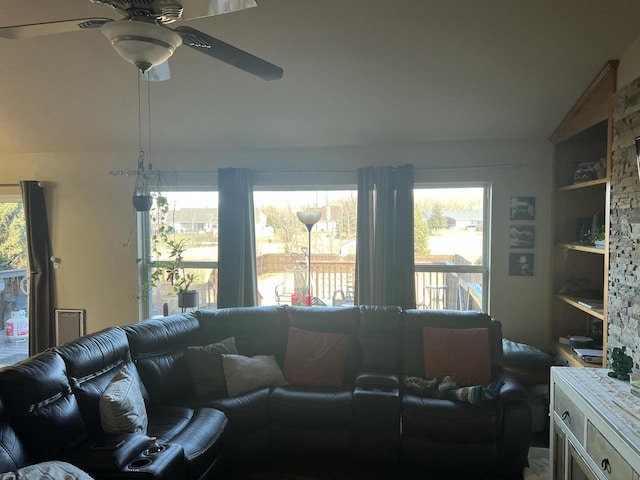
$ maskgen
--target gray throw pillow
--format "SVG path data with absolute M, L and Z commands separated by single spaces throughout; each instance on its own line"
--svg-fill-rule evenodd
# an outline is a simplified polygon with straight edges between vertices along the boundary
M 203 346 L 191 346 L 186 348 L 185 356 L 193 381 L 194 389 L 197 396 L 202 397 L 221 395 L 226 395 L 226 385 L 222 362 L 221 354 L 238 354 L 233 336 L 216 343 Z
M 127 368 L 123 367 L 113 378 L 107 386 L 99 401 L 99 410 L 102 429 L 107 433 L 147 433 L 148 419 L 143 396 L 137 378 L 131 374 Z
M 53 479 L 76 480 L 91 480 L 93 478 L 78 468 L 68 463 L 61 461 L 47 461 L 24 467 L 14 472 L 8 472 L 0 475 L 0 480 L 34 480 Z

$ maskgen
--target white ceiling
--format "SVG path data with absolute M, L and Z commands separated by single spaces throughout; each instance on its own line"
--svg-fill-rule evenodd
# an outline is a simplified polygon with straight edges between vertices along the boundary
M 283 79 L 267 82 L 182 46 L 171 59 L 172 80 L 151 85 L 152 111 L 152 140 L 154 149 L 209 149 L 216 148 L 369 145 L 472 139 L 545 139 L 608 58 L 618 58 L 640 34 L 640 1 L 630 0 L 258 0 L 258 8 L 185 22 L 193 27 L 250 52 L 284 68 Z M 98 29 L 25 40 L 0 40 L 0 153 L 135 150 L 138 144 L 137 70 L 118 56 Z M 119 17 L 112 9 L 83 0 L 2 0 L 1 26 L 96 16 Z

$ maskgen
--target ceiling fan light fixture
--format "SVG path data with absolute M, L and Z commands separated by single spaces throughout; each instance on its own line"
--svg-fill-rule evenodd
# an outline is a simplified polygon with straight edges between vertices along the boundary
M 143 73 L 151 68 L 164 62 L 171 57 L 176 48 L 182 44 L 182 37 L 172 30 L 153 23 L 125 19 L 106 23 L 101 28 L 102 32 L 109 40 L 118 54 L 127 61 L 137 66 Z

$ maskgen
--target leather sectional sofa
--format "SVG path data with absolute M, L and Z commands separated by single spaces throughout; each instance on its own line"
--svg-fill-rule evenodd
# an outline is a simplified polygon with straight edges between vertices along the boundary
M 525 390 L 502 371 L 502 323 L 478 312 L 403 310 L 397 307 L 302 307 L 268 306 L 203 311 L 147 320 L 97 332 L 0 370 L 0 472 L 13 470 L 29 464 L 55 459 L 71 462 L 98 479 L 175 479 L 224 478 L 225 470 L 240 462 L 290 458 L 376 462 L 428 472 L 486 472 L 521 479 L 527 456 L 532 421 Z M 228 378 L 231 359 L 241 365 L 244 359 L 274 359 L 271 364 L 297 382 L 274 379 L 273 383 L 230 396 L 224 389 L 205 391 L 197 381 L 191 354 L 225 342 L 232 337 L 237 354 L 217 355 Z M 430 373 L 429 353 L 443 346 L 455 357 L 456 366 L 477 367 L 476 348 L 486 352 L 493 395 L 471 405 L 466 397 L 443 396 L 438 388 L 412 389 L 405 378 L 427 378 Z M 105 436 L 101 426 L 100 399 L 110 382 L 124 366 L 140 383 L 148 420 L 147 432 L 118 434 L 119 447 L 100 448 Z M 339 379 L 313 376 L 324 360 L 308 359 L 307 367 L 291 358 L 294 340 L 310 333 L 312 342 L 301 350 L 311 352 L 316 346 L 343 345 Z M 434 346 L 428 335 L 474 333 L 469 348 L 439 338 Z M 148 452 L 150 435 L 165 449 L 161 453 Z M 198 375 L 212 373 L 207 362 L 200 362 Z M 312 373 L 309 382 L 299 379 Z

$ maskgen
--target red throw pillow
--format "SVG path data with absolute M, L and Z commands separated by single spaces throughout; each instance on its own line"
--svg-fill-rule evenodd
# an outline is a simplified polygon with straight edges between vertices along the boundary
M 284 375 L 286 380 L 293 385 L 328 386 L 343 386 L 349 339 L 348 334 L 322 332 L 306 330 L 290 327 L 284 366 Z
M 441 379 L 445 376 L 451 376 L 459 387 L 480 385 L 485 386 L 489 384 L 491 379 L 491 368 L 489 348 L 489 333 L 487 328 L 468 328 L 456 329 L 425 327 L 423 331 L 425 378 L 429 379 L 436 378 Z

